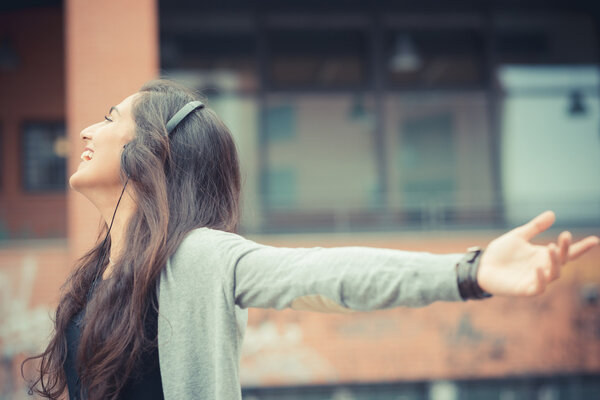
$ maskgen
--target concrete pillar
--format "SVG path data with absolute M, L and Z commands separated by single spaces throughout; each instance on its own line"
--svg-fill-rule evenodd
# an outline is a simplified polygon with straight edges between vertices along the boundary
M 139 0 L 128 2 L 113 0 L 91 1 L 65 0 L 66 88 L 66 119 L 70 153 L 67 165 L 68 177 L 77 169 L 84 146 L 79 134 L 82 129 L 102 119 L 110 107 L 136 91 L 144 82 L 157 76 L 159 69 L 158 14 L 157 0 Z M 91 203 L 78 193 L 68 188 L 67 207 L 67 228 L 71 259 L 80 258 L 95 242 L 100 224 L 100 215 Z

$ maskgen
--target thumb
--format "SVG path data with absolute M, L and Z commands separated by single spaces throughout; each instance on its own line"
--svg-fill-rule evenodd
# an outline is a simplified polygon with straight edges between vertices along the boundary
M 549 210 L 540 214 L 525 224 L 518 227 L 513 230 L 516 234 L 529 241 L 533 238 L 533 237 L 549 228 L 555 221 L 555 215 L 553 211 Z

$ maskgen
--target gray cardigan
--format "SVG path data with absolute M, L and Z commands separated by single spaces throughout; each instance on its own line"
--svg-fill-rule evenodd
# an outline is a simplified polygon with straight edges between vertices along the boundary
M 207 228 L 199 228 L 190 232 L 167 263 L 160 278 L 158 336 L 160 370 L 165 400 L 192 399 L 241 399 L 239 376 L 240 353 L 246 324 L 248 307 L 343 312 L 375 310 L 399 306 L 418 307 L 437 301 L 461 301 L 456 282 L 455 265 L 463 253 L 438 255 L 429 253 L 355 246 L 327 248 L 291 248 L 267 246 L 244 238 L 236 234 Z

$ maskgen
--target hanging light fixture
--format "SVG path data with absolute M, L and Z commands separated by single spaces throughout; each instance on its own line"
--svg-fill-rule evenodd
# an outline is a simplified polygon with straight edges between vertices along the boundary
M 572 90 L 569 96 L 569 106 L 568 111 L 571 116 L 582 116 L 587 114 L 587 108 L 584 101 L 583 93 L 579 90 Z
M 348 114 L 349 119 L 354 122 L 361 124 L 369 128 L 372 128 L 373 121 L 373 117 L 365 105 L 365 101 L 364 97 L 362 93 L 357 93 L 350 107 Z
M 403 33 L 398 33 L 395 40 L 394 51 L 390 60 L 390 69 L 394 72 L 412 72 L 417 70 L 422 66 L 422 61 L 417 51 L 413 40 L 410 35 Z
M 349 115 L 350 119 L 356 121 L 363 121 L 367 117 L 367 113 L 364 104 L 363 98 L 361 94 L 357 94 L 352 104 Z

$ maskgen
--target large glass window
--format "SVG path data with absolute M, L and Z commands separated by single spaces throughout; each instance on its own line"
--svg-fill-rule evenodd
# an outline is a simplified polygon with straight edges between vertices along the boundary
M 488 103 L 484 93 L 467 93 L 391 94 L 386 101 L 386 149 L 389 162 L 389 208 L 394 211 L 402 224 L 437 225 L 491 222 L 496 216 L 497 210 L 493 200 L 494 192 L 490 159 L 491 148 L 487 111 Z
M 66 162 L 67 146 L 64 123 L 29 123 L 24 126 L 22 137 L 22 183 L 25 190 L 30 192 L 51 191 L 63 191 L 66 187 Z
M 265 196 L 269 212 L 269 223 L 271 227 L 294 226 L 311 226 L 315 228 L 335 229 L 338 224 L 351 224 L 355 214 L 374 209 L 378 206 L 378 184 L 375 155 L 372 117 L 373 103 L 372 95 L 299 95 L 273 94 L 268 97 L 266 114 L 268 159 L 265 179 L 266 187 Z
M 498 63 L 510 65 L 562 65 L 569 64 L 574 65 L 587 64 L 591 62 L 597 63 L 598 57 L 596 46 L 596 33 L 593 20 L 588 16 L 577 14 L 555 15 L 542 16 L 501 14 L 494 18 L 495 29 L 493 42 L 494 46 L 493 50 Z
M 198 88 L 203 90 L 215 92 L 230 91 L 245 93 L 256 91 L 258 86 L 258 63 L 256 57 L 256 39 L 253 32 L 199 31 L 192 35 L 176 31 L 172 33 L 161 35 L 161 53 L 162 67 L 166 69 L 167 74 L 177 71 L 194 72 L 201 74 L 202 81 Z
M 338 29 L 334 30 L 296 29 L 269 30 L 268 35 L 270 59 L 268 65 L 268 78 L 270 87 L 288 89 L 293 88 L 300 89 L 315 88 L 321 89 L 354 88 L 366 85 L 368 60 L 367 53 L 367 45 L 368 37 L 365 31 Z
M 600 111 L 598 55 L 593 21 L 589 17 L 580 15 L 565 15 L 560 17 L 532 18 L 510 15 L 497 16 L 496 48 L 498 63 L 495 76 L 502 93 L 500 105 L 502 193 L 507 224 L 517 225 L 543 210 L 552 209 L 557 213 L 557 224 L 597 226 L 600 221 L 600 186 L 595 184 L 600 166 Z
M 600 169 L 600 98 L 598 94 L 600 75 L 597 66 L 505 66 L 498 72 L 505 90 L 503 103 L 502 160 L 503 195 L 506 208 L 506 219 L 512 224 L 521 223 L 537 213 L 546 209 L 553 209 L 564 223 L 596 226 L 600 221 L 600 186 L 597 182 Z
M 438 30 L 415 29 L 407 30 L 396 29 L 389 31 L 386 35 L 386 58 L 384 67 L 386 71 L 386 78 L 390 87 L 436 88 L 447 87 L 465 87 L 480 86 L 484 83 L 485 75 L 483 59 L 483 38 L 480 30 L 455 29 L 442 31 Z
M 583 189 L 570 179 L 570 199 L 556 195 L 531 179 L 552 176 L 532 168 L 550 161 L 523 141 L 539 143 L 546 138 L 558 139 L 561 132 L 585 132 L 578 137 L 555 141 L 553 157 L 559 159 L 558 149 L 583 147 L 580 157 L 562 156 L 570 175 L 598 169 L 592 136 L 597 136 L 597 77 L 592 77 L 598 61 L 594 22 L 584 14 L 511 14 L 502 10 L 484 14 L 473 11 L 430 15 L 392 11 L 363 13 L 351 8 L 320 15 L 298 5 L 293 9 L 276 8 L 253 14 L 250 6 L 231 11 L 218 5 L 194 18 L 168 19 L 161 27 L 161 59 L 168 76 L 173 73 L 208 96 L 239 141 L 243 172 L 249 173 L 243 193 L 247 228 L 268 231 L 382 229 L 515 225 L 543 208 L 553 207 L 573 222 L 597 219 L 598 194 L 588 185 Z M 533 200 L 549 197 L 567 204 L 580 204 L 569 211 L 556 204 Z M 566 84 L 553 85 L 570 75 L 588 77 Z M 553 78 L 542 78 L 553 68 Z M 524 74 L 522 67 L 536 68 Z M 551 172 L 562 160 L 547 168 Z

